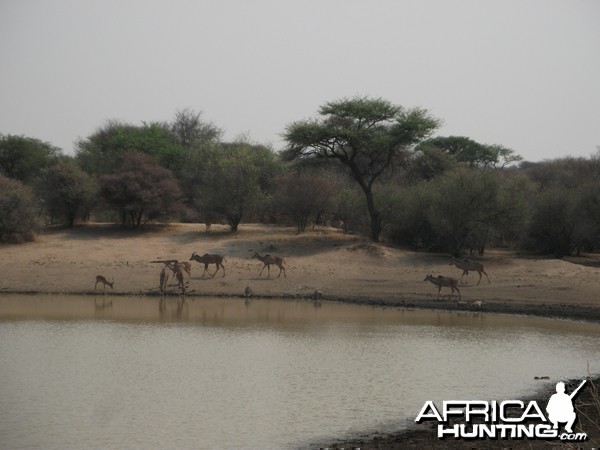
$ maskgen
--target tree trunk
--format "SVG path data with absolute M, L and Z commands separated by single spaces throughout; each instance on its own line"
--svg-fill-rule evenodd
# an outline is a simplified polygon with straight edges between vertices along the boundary
M 237 233 L 239 224 L 240 223 L 242 218 L 241 213 L 240 215 L 234 214 L 228 214 L 227 216 L 227 220 L 230 228 L 230 232 Z
M 367 206 L 371 221 L 371 240 L 374 242 L 380 242 L 380 236 L 382 229 L 381 216 L 380 212 L 376 210 L 374 203 L 373 194 L 370 189 L 365 189 L 365 193 L 367 201 Z
M 382 225 L 381 214 L 375 207 L 372 189 L 371 187 L 375 179 L 372 179 L 369 183 L 365 180 L 357 166 L 351 161 L 342 161 L 342 163 L 346 164 L 350 169 L 354 178 L 359 184 L 365 195 L 367 202 L 367 206 L 370 217 L 371 225 L 371 240 L 374 242 L 380 242 L 380 236 L 382 229 Z

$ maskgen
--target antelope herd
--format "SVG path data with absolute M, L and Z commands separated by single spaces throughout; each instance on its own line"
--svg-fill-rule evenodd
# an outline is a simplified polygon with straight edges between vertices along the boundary
M 468 277 L 469 271 L 476 271 L 479 275 L 477 286 L 479 285 L 482 277 L 482 274 L 486 276 L 489 285 L 491 284 L 488 276 L 484 269 L 483 264 L 466 258 L 460 260 L 452 256 L 450 264 L 463 271 L 460 280 L 462 284 L 465 284 L 464 277 Z M 461 294 L 458 288 L 458 280 L 454 278 L 439 275 L 435 277 L 428 273 L 424 280 L 430 282 L 438 287 L 438 294 L 437 299 L 439 300 L 442 287 L 448 287 L 452 290 L 448 298 L 448 299 L 453 298 L 455 289 L 458 294 L 458 301 L 461 301 Z M 481 309 L 483 302 L 480 300 L 473 302 L 473 305 Z
M 206 253 L 201 256 L 194 251 L 188 261 L 180 261 L 174 259 L 150 261 L 153 263 L 163 264 L 159 277 L 159 290 L 161 297 L 168 293 L 169 280 L 176 280 L 177 289 L 181 295 L 185 294 L 191 278 L 191 264 L 189 261 L 195 261 L 205 266 L 201 277 L 204 278 L 206 272 L 212 279 L 221 268 L 224 278 L 226 274 L 223 262 L 228 262 L 224 255 Z M 268 278 L 270 278 L 270 265 L 274 264 L 278 266 L 280 270 L 278 277 L 283 273 L 284 277 L 287 277 L 284 265 L 284 259 L 278 256 L 274 256 L 267 254 L 262 256 L 255 252 L 253 258 L 259 259 L 264 264 L 258 276 L 262 276 L 265 266 L 268 270 Z M 243 294 L 247 301 L 252 297 L 252 290 L 249 283 Z M 97 282 L 103 282 L 113 287 L 103 276 L 97 276 Z M 215 269 L 214 273 L 210 273 L 209 268 L 211 264 L 215 264 Z M 187 282 L 184 278 L 184 271 L 187 275 Z
M 223 262 L 228 262 L 224 255 L 206 253 L 201 256 L 194 251 L 188 261 L 181 261 L 174 259 L 150 261 L 153 263 L 163 264 L 159 276 L 159 290 L 161 297 L 168 294 L 169 279 L 174 281 L 180 294 L 185 295 L 190 282 L 192 265 L 189 261 L 195 261 L 205 266 L 201 277 L 208 273 L 212 279 L 221 267 L 224 278 L 226 274 Z M 449 265 L 455 266 L 462 271 L 460 281 L 462 285 L 467 283 L 469 271 L 477 272 L 479 276 L 477 287 L 480 283 L 482 276 L 485 275 L 489 285 L 490 283 L 489 277 L 481 263 L 464 258 L 462 260 L 452 257 Z M 440 275 L 434 276 L 428 273 L 423 281 L 428 281 L 438 287 L 437 301 L 441 298 L 441 288 L 446 287 L 451 289 L 448 300 L 454 296 L 455 290 L 458 295 L 458 302 L 462 297 L 458 286 L 459 282 L 456 278 Z M 266 267 L 268 273 L 266 278 L 270 278 L 270 265 L 276 265 L 279 269 L 278 279 L 283 274 L 287 279 L 286 270 L 284 266 L 285 260 L 281 257 L 268 254 L 262 255 L 255 251 L 251 259 L 258 259 L 263 265 L 258 275 L 260 278 Z M 99 283 L 103 286 L 103 290 L 106 294 L 106 285 L 113 289 L 114 279 L 109 280 L 102 275 L 96 275 L 95 291 Z M 242 294 L 248 303 L 253 295 L 253 291 L 249 282 Z M 319 301 L 323 296 L 321 291 L 315 290 L 312 298 Z M 215 264 L 215 271 L 211 274 L 208 268 L 210 264 Z M 479 300 L 472 303 L 480 309 L 483 302 Z

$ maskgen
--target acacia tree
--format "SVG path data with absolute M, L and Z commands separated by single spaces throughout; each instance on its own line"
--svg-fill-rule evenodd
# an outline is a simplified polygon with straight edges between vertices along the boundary
M 201 120 L 201 112 L 197 113 L 187 108 L 182 110 L 178 110 L 173 121 L 170 125 L 170 130 L 173 138 L 182 148 L 192 148 L 207 143 L 215 143 L 220 139 L 223 133 L 222 130 L 215 126 L 214 124 L 205 122 Z
M 287 126 L 284 136 L 289 145 L 282 155 L 288 160 L 319 159 L 337 160 L 347 168 L 364 193 L 370 218 L 371 238 L 375 243 L 379 241 L 382 228 L 382 215 L 376 204 L 374 194 L 375 183 L 387 172 L 397 165 L 403 164 L 409 150 L 428 136 L 440 125 L 440 121 L 434 118 L 425 110 L 417 108 L 408 110 L 382 99 L 373 99 L 362 97 L 351 99 L 343 99 L 327 103 L 318 110 L 322 118 L 295 122 Z

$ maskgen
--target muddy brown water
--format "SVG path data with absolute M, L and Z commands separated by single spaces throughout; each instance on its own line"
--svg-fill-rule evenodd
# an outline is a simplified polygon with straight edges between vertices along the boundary
M 209 298 L 180 300 L 139 297 L 16 296 L 0 295 L 0 448 L 304 448 L 375 431 L 395 431 L 410 425 L 426 400 L 463 399 L 510 399 L 533 393 L 540 385 L 534 376 L 549 376 L 550 382 L 587 375 L 600 372 L 600 325 L 595 324 L 503 315 L 433 311 L 414 311 L 322 302 L 254 299 L 249 305 L 242 299 Z

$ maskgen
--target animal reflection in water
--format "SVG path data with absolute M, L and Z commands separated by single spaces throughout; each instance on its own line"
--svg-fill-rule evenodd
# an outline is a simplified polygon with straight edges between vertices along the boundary
M 159 315 L 162 320 L 178 320 L 185 319 L 189 317 L 189 311 L 188 304 L 186 300 L 185 296 L 176 297 L 169 298 L 162 296 L 159 300 Z
M 98 312 L 103 311 L 108 309 L 112 309 L 113 303 L 111 297 L 107 300 L 106 296 L 102 296 L 101 298 L 95 297 L 94 298 L 94 305 L 96 312 Z

